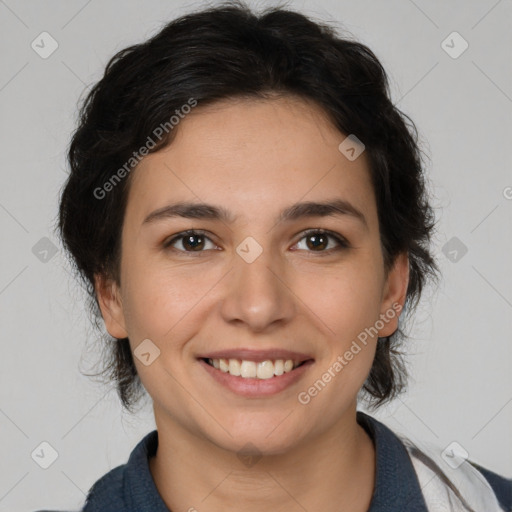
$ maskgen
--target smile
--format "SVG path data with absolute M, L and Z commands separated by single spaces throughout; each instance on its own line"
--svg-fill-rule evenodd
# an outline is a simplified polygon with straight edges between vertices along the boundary
M 268 360 L 257 362 L 249 360 L 229 359 L 219 358 L 221 359 L 213 359 L 209 358 L 204 360 L 211 366 L 225 373 L 235 376 L 246 378 L 269 379 L 278 376 L 280 376 L 291 371 L 304 363 L 290 359 L 285 359 Z
M 249 398 L 260 398 L 274 395 L 291 387 L 300 379 L 314 363 L 313 359 L 298 362 L 291 359 L 283 359 L 256 361 L 242 359 L 212 358 L 197 358 L 200 364 L 212 378 L 215 383 L 237 395 Z

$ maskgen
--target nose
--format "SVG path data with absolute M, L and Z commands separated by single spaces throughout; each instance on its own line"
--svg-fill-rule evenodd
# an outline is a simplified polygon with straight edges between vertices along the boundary
M 291 284 L 287 281 L 286 262 L 277 260 L 272 254 L 272 250 L 264 250 L 257 259 L 249 263 L 237 254 L 234 258 L 234 267 L 228 276 L 229 280 L 226 289 L 226 294 L 222 303 L 221 313 L 225 321 L 232 324 L 245 324 L 252 332 L 261 332 L 273 329 L 290 321 L 296 312 L 297 307 Z

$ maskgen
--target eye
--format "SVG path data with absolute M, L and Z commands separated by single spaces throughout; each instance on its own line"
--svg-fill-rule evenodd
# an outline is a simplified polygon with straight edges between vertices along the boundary
M 188 231 L 180 233 L 164 243 L 165 248 L 169 248 L 182 252 L 204 252 L 204 249 L 215 249 L 216 245 L 212 242 L 210 238 L 206 236 L 203 232 L 195 230 L 188 230 Z M 205 247 L 208 240 L 211 244 L 211 247 Z M 180 244 L 182 248 L 178 248 L 174 246 L 175 244 L 179 247 Z
M 312 229 L 305 232 L 304 236 L 299 241 L 296 245 L 300 244 L 302 240 L 306 240 L 306 249 L 309 249 L 313 252 L 317 252 L 330 253 L 330 252 L 348 248 L 350 244 L 343 237 L 327 230 L 319 229 Z M 334 246 L 329 246 L 329 242 L 333 240 L 335 242 Z M 304 247 L 299 247 L 299 249 L 304 249 Z
M 311 252 L 317 252 L 328 253 L 346 248 L 349 248 L 349 243 L 342 236 L 324 229 L 312 229 L 304 232 L 303 237 L 294 245 L 299 246 L 302 240 L 306 240 L 306 245 L 305 249 Z M 212 241 L 203 231 L 197 230 L 188 230 L 174 236 L 164 243 L 164 248 L 170 248 L 179 252 L 188 253 L 200 253 L 209 250 L 218 248 Z M 304 250 L 304 247 L 298 247 L 299 249 Z M 210 243 L 211 247 L 207 247 L 208 243 Z M 334 247 L 331 242 L 334 241 Z

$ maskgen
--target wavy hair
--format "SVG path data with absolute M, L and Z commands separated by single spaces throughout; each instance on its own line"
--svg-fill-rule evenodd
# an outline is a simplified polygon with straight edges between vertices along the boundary
M 258 14 L 239 1 L 190 13 L 170 22 L 148 40 L 121 50 L 108 62 L 103 76 L 90 90 L 81 104 L 78 123 L 68 150 L 70 173 L 61 194 L 58 226 L 63 243 L 88 293 L 90 311 L 100 329 L 102 321 L 94 286 L 95 274 L 110 277 L 119 284 L 120 238 L 131 174 L 114 185 L 104 197 L 98 198 L 98 192 L 147 140 L 150 135 L 193 97 L 199 107 L 232 97 L 265 99 L 277 95 L 291 95 L 316 103 L 342 134 L 354 134 L 364 142 L 377 204 L 381 242 L 386 273 L 400 253 L 408 253 L 410 274 L 405 307 L 407 315 L 415 308 L 428 277 L 436 277 L 438 269 L 429 248 L 435 220 L 427 195 L 423 162 L 415 124 L 391 102 L 387 74 L 378 59 L 369 48 L 328 25 L 282 7 L 275 7 Z M 405 337 L 400 319 L 400 328 L 392 335 L 378 340 L 374 361 L 362 391 L 370 406 L 377 407 L 401 393 L 406 388 L 407 372 L 399 347 Z M 116 384 L 118 394 L 124 407 L 130 410 L 144 392 L 135 367 L 128 339 L 112 339 L 104 332 L 102 343 L 102 371 L 97 374 Z M 153 145 L 150 153 L 172 143 L 178 125 Z

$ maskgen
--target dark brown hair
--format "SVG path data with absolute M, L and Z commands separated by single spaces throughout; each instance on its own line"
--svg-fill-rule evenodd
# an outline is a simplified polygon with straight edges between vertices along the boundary
M 300 13 L 276 7 L 257 15 L 242 3 L 230 2 L 225 5 L 194 12 L 169 23 L 149 40 L 119 51 L 108 63 L 103 78 L 92 87 L 81 106 L 78 126 L 72 138 L 68 155 L 70 174 L 62 192 L 59 215 L 60 235 L 89 294 L 91 310 L 98 326 L 102 323 L 94 288 L 94 275 L 103 275 L 119 281 L 120 239 L 134 155 L 148 143 L 148 138 L 193 98 L 199 108 L 223 99 L 240 97 L 264 99 L 273 95 L 293 95 L 315 103 L 343 134 L 354 134 L 364 143 L 377 203 L 381 244 L 387 272 L 398 255 L 405 252 L 409 255 L 410 277 L 407 293 L 406 314 L 415 308 L 427 278 L 436 276 L 437 268 L 429 248 L 435 218 L 427 198 L 424 174 L 416 127 L 391 101 L 386 73 L 378 59 L 370 49 L 349 37 L 341 37 L 331 26 L 315 22 Z M 405 337 L 402 327 L 391 336 L 379 339 L 374 362 L 363 388 L 371 406 L 377 407 L 399 394 L 405 388 L 407 373 L 398 346 Z M 133 361 L 128 339 L 113 340 L 104 334 L 102 375 L 114 382 L 123 405 L 130 410 L 144 392 Z M 152 142 L 151 153 L 172 142 L 179 125 Z

